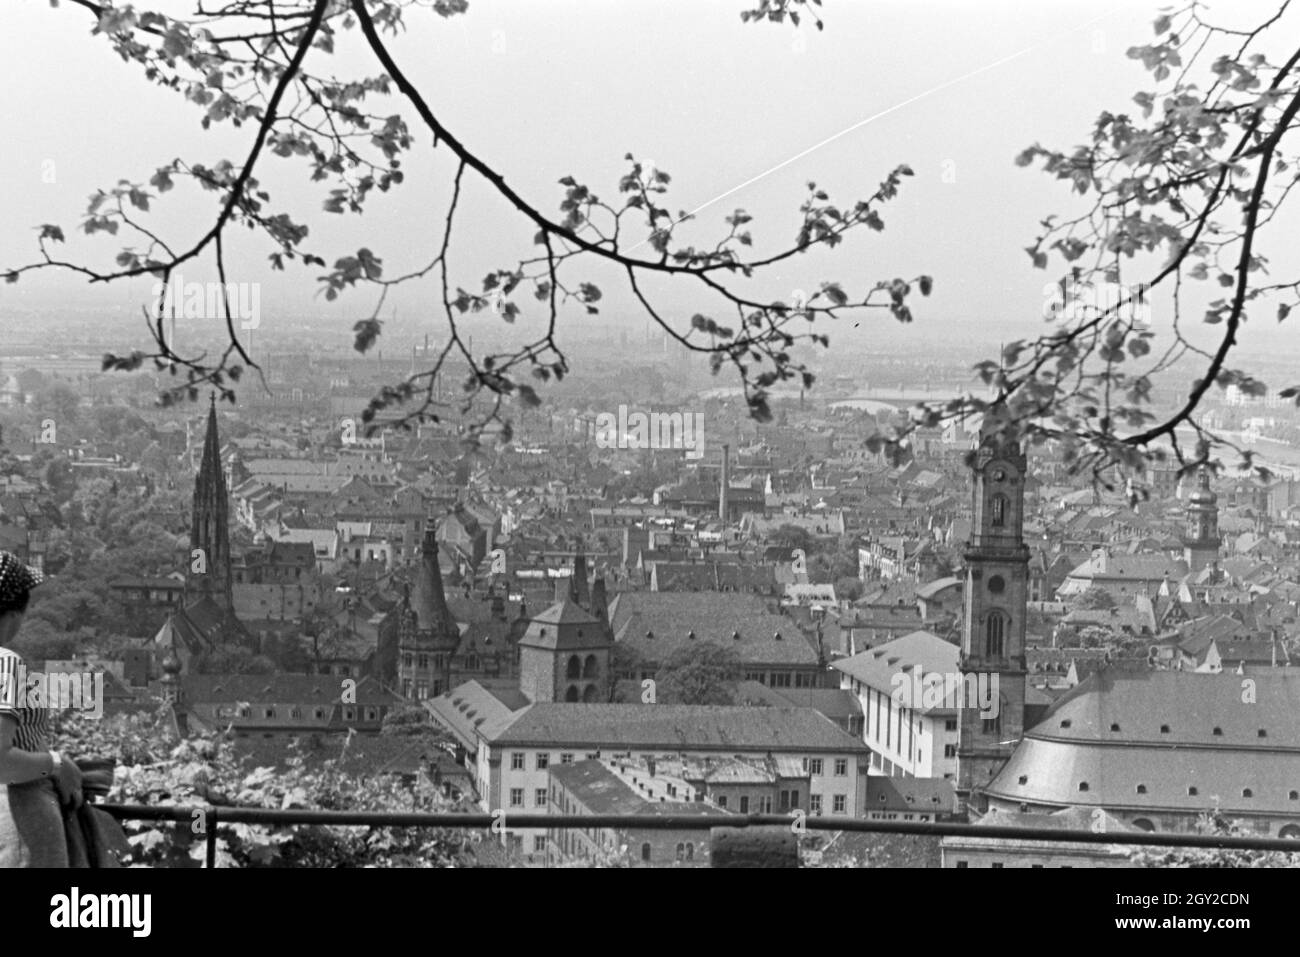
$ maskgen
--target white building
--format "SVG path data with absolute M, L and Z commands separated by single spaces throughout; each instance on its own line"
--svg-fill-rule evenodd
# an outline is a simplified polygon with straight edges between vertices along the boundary
M 854 692 L 863 707 L 863 739 L 870 751 L 870 772 L 889 776 L 946 778 L 955 779 L 959 713 L 950 698 L 937 706 L 925 707 L 927 696 L 914 693 L 918 683 L 924 686 L 932 679 L 941 680 L 958 675 L 959 647 L 925 631 L 916 631 L 858 654 L 832 662 L 832 666 L 842 673 L 841 688 Z

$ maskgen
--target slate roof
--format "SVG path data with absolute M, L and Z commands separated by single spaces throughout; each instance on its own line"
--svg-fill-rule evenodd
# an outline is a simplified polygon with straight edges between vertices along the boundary
M 509 724 L 520 710 L 528 706 L 527 698 L 515 687 L 500 689 L 472 680 L 455 687 L 447 693 L 425 701 L 424 705 L 436 722 L 450 730 L 468 745 L 480 736 L 491 738 Z
M 916 631 L 847 658 L 842 658 L 832 662 L 832 667 L 871 688 L 891 695 L 897 687 L 896 676 L 914 673 L 919 667 L 924 683 L 926 675 L 948 675 L 957 673 L 960 647 L 926 631 Z M 920 708 L 926 714 L 941 714 L 954 710 L 950 708 Z
M 489 735 L 495 746 L 535 746 L 687 750 L 867 753 L 867 746 L 812 708 L 740 707 L 736 706 L 534 703 L 495 735 Z
M 610 618 L 617 641 L 633 648 L 647 661 L 664 661 L 677 649 L 691 640 L 688 635 L 693 632 L 696 640 L 709 641 L 733 648 L 745 664 L 816 665 L 817 655 L 794 622 L 782 615 L 768 611 L 761 597 L 744 593 L 680 592 L 666 593 L 622 592 L 610 604 Z
M 278 674 L 274 675 L 230 674 L 187 674 L 181 677 L 188 701 L 192 704 L 224 702 L 239 702 L 277 704 L 297 703 L 334 705 L 340 703 L 341 683 L 340 678 L 324 675 Z M 357 680 L 355 701 L 356 705 L 393 705 L 402 703 L 400 698 L 369 677 Z
M 865 812 L 880 811 L 945 815 L 954 813 L 956 809 L 956 797 L 954 781 L 943 778 L 895 777 L 879 775 L 869 775 L 867 781 Z
M 1284 671 L 1263 672 L 1244 678 L 1235 675 L 1168 671 L 1121 673 L 1106 670 L 1096 673 L 1057 700 L 1040 723 L 1031 729 L 987 789 L 991 796 L 1018 801 L 1144 809 L 1213 810 L 1216 798 L 1224 814 L 1300 814 L 1300 675 Z M 1243 701 L 1249 680 L 1254 702 Z

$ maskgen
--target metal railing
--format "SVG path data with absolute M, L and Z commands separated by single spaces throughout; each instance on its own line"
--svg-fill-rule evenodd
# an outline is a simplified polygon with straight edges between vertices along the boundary
M 957 822 L 912 822 L 784 815 L 694 814 L 630 815 L 517 814 L 341 811 L 196 805 L 192 806 L 95 804 L 118 820 L 190 821 L 202 814 L 206 844 L 205 867 L 215 867 L 219 824 L 255 824 L 484 829 L 504 826 L 508 829 L 624 828 L 631 830 L 699 830 L 775 827 L 791 830 L 902 834 L 918 836 L 943 836 L 1062 843 L 1272 851 L 1300 854 L 1300 840 L 1288 838 L 1144 831 L 1105 832 L 1007 826 L 988 826 Z

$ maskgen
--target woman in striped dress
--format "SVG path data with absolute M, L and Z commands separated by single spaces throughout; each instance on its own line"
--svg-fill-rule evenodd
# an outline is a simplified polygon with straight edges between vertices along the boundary
M 49 712 L 43 701 L 29 702 L 22 659 L 6 646 L 15 638 L 28 605 L 31 589 L 43 581 L 43 575 L 8 552 L 0 551 L 0 786 L 0 811 L 0 867 L 68 867 L 68 857 L 61 805 L 81 803 L 81 773 L 74 763 L 55 751 L 48 750 Z

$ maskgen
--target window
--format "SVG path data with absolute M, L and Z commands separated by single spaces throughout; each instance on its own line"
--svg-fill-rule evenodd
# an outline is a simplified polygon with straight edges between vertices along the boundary
M 510 806 L 515 807 L 522 807 L 524 804 L 524 788 L 512 788 L 510 791 Z
M 356 719 L 356 709 L 350 707 L 344 709 L 344 719 L 350 721 Z
M 957 748 L 956 745 L 950 744 L 944 746 L 944 758 L 951 759 L 956 757 Z
M 846 776 L 848 765 L 847 759 L 839 758 L 841 759 L 835 759 L 834 768 L 834 772 L 835 776 Z
M 685 843 L 679 842 L 676 846 L 676 858 L 679 862 L 685 860 Z
M 833 813 L 840 814 L 845 813 L 846 800 L 845 795 L 841 794 L 833 795 Z
M 647 862 L 651 861 L 651 845 L 648 841 L 641 844 L 641 859 L 643 862 Z
M 986 735 L 1001 735 L 1001 708 L 997 716 L 990 718 L 982 719 L 981 724 L 982 733 Z
M 563 765 L 572 764 L 575 756 L 571 753 L 561 753 L 561 764 Z
M 1145 784 L 1138 784 L 1136 787 L 1136 793 L 1141 794 L 1147 794 L 1147 788 Z
M 419 654 L 417 660 L 419 669 L 427 669 L 429 664 L 429 656 L 426 654 Z
M 543 807 L 547 806 L 547 798 L 548 794 L 546 788 L 537 788 L 535 791 L 535 805 L 538 807 Z
M 1253 798 L 1253 793 L 1252 789 L 1248 788 L 1244 788 L 1242 791 L 1242 798 Z
M 964 860 L 958 860 L 955 866 L 958 868 L 968 868 L 968 862 Z
M 265 718 L 273 718 L 277 715 L 274 707 L 269 707 L 265 709 Z
M 1087 782 L 1080 782 L 1077 789 L 1081 792 L 1086 792 L 1089 790 L 1089 786 Z
M 820 816 L 822 813 L 822 796 L 818 794 L 810 795 L 810 808 L 815 816 Z
M 539 836 L 534 836 L 534 853 L 544 853 L 546 850 L 546 840 L 545 836 Z
M 687 842 L 686 847 L 686 861 L 694 861 L 694 851 L 695 847 L 693 842 Z
M 511 755 L 511 770 L 524 770 L 525 766 L 525 754 L 522 752 L 513 752 Z
M 823 759 L 818 758 L 814 758 L 808 760 L 808 770 L 811 775 L 820 775 L 824 773 Z
M 1004 868 L 1004 864 L 1000 862 L 993 862 L 991 865 L 992 868 L 997 868 L 999 869 Z
M 958 723 L 956 719 L 945 719 L 945 732 L 954 732 L 958 731 Z
M 998 494 L 993 496 L 990 502 L 991 518 L 991 525 L 994 527 L 1004 527 L 1006 523 L 1006 518 L 1008 499 L 1003 495 Z
M 1007 618 L 1005 614 L 996 610 L 989 613 L 986 622 L 986 656 L 990 658 L 1002 658 L 1004 653 L 1004 638 L 1006 630 Z
M 549 753 L 537 753 L 535 760 L 535 764 L 536 770 L 546 770 L 549 765 Z
M 749 811 L 749 796 L 741 796 L 739 800 L 739 812 L 746 815 Z
M 1214 727 L 1212 732 L 1213 736 L 1222 736 L 1223 732 L 1221 727 Z
M 727 796 L 725 795 L 720 795 L 717 799 L 717 803 L 720 808 L 726 809 L 728 805 Z

